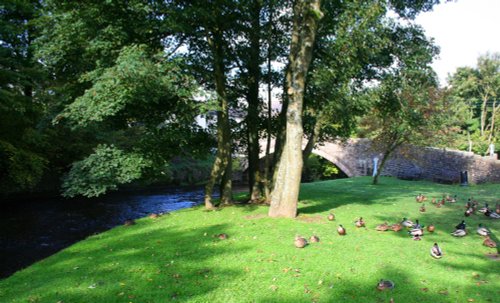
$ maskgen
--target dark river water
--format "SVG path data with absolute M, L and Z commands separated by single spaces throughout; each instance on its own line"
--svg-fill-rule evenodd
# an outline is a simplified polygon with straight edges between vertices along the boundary
M 0 279 L 4 278 L 25 267 L 93 234 L 101 232 L 122 224 L 127 219 L 134 219 L 146 216 L 151 213 L 167 212 L 203 203 L 203 188 L 184 188 L 180 187 L 137 192 L 113 193 L 102 198 L 90 199 L 68 199 L 58 198 L 4 202 L 0 204 Z

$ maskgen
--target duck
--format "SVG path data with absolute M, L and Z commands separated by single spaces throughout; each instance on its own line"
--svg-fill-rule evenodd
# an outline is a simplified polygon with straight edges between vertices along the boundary
M 456 229 L 460 229 L 465 230 L 466 228 L 466 224 L 464 220 L 462 220 L 462 222 L 458 224 L 455 228 Z
M 401 230 L 402 229 L 402 225 L 400 223 L 396 223 L 392 225 L 391 224 L 390 229 L 393 231 L 397 232 Z
M 471 207 L 473 206 L 472 203 L 470 199 L 465 203 L 465 209 L 473 208 Z
M 365 223 L 362 217 L 359 218 L 359 219 L 355 221 L 356 228 L 357 227 L 365 227 Z
M 389 228 L 389 226 L 387 222 L 384 223 L 379 225 L 376 228 L 377 231 L 387 231 Z
M 416 200 L 419 204 L 420 203 L 426 200 L 426 197 L 422 194 L 420 194 L 416 196 Z
M 124 225 L 127 226 L 131 226 L 136 224 L 135 220 L 131 219 L 128 219 L 124 221 Z
M 422 205 L 419 210 L 421 212 L 426 212 L 425 204 L 422 204 Z
M 311 243 L 315 243 L 320 242 L 320 238 L 318 236 L 314 235 L 312 235 L 309 240 Z
M 452 236 L 458 237 L 462 237 L 466 235 L 466 230 L 462 229 L 458 229 L 451 233 Z
M 327 217 L 328 220 L 331 221 L 335 220 L 335 215 L 332 213 L 330 213 Z
M 346 229 L 341 225 L 339 225 L 339 227 L 337 229 L 338 234 L 342 236 L 346 235 Z
M 155 213 L 151 213 L 149 216 L 149 218 L 154 219 L 158 218 L 161 216 L 159 214 Z
M 500 215 L 495 212 L 491 212 L 489 209 L 488 211 L 484 213 L 487 216 L 494 219 L 500 219 Z
M 474 211 L 475 210 L 471 207 L 469 208 L 465 211 L 464 216 L 469 217 Z
M 394 289 L 395 285 L 395 283 L 389 280 L 386 280 L 380 279 L 376 287 L 377 290 L 382 291 L 386 290 L 390 290 Z
M 496 205 L 496 211 L 494 211 L 498 214 L 500 214 L 500 205 L 498 202 Z
M 413 227 L 414 223 L 410 220 L 406 218 L 403 218 L 403 222 L 402 220 L 401 225 L 408 228 Z
M 483 246 L 484 245 L 491 248 L 496 248 L 497 246 L 496 242 L 492 240 L 489 236 L 486 236 L 486 238 L 483 242 Z
M 306 239 L 300 236 L 296 236 L 295 238 L 294 245 L 298 248 L 304 248 L 308 243 Z
M 423 229 L 419 228 L 414 228 L 416 229 L 413 229 L 407 232 L 412 236 L 417 237 L 423 236 Z
M 430 232 L 434 232 L 435 228 L 436 227 L 432 224 L 431 223 L 428 227 L 427 225 L 427 231 Z
M 490 233 L 488 229 L 482 226 L 482 224 L 479 224 L 477 229 L 477 233 L 482 236 L 488 236 Z
M 449 202 L 452 203 L 456 203 L 458 199 L 457 200 L 457 195 L 454 195 L 453 199 L 452 197 Z
M 437 259 L 441 258 L 442 256 L 442 252 L 440 248 L 437 243 L 434 243 L 434 244 L 430 250 L 430 252 L 431 256 Z
M 223 233 L 219 234 L 218 233 L 217 238 L 219 238 L 220 240 L 224 240 L 228 239 L 229 236 L 227 234 Z
M 436 204 L 436 198 L 432 198 L 431 202 L 432 204 Z
M 420 224 L 418 218 L 413 226 L 414 229 L 422 229 L 424 226 Z
M 489 211 L 489 207 L 488 203 L 485 203 L 485 206 L 479 209 L 478 212 L 483 213 L 485 213 Z

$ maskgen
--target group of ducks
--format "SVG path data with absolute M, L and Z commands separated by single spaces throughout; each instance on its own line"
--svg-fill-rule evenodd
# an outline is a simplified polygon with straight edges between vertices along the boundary
M 477 201 L 469 199 L 466 204 L 465 207 L 465 211 L 464 215 L 467 217 L 476 212 L 476 211 L 483 214 L 487 217 L 494 219 L 500 219 L 500 204 L 496 203 L 496 208 L 494 211 L 490 209 L 488 203 L 485 203 L 485 207 L 479 208 L 478 203 Z

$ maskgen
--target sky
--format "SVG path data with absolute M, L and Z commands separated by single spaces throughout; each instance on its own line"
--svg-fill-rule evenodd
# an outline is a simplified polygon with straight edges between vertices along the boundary
M 417 17 L 416 22 L 424 27 L 427 37 L 433 37 L 436 43 L 440 48 L 440 54 L 438 59 L 436 59 L 432 65 L 438 76 L 442 85 L 445 85 L 447 76 L 455 71 L 457 67 L 467 66 L 475 68 L 478 57 L 487 53 L 500 52 L 500 0 L 457 0 L 459 1 L 446 2 L 434 7 L 433 11 L 421 14 Z

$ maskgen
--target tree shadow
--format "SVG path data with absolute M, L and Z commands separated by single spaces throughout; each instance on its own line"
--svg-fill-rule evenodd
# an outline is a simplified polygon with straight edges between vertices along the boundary
M 237 251 L 232 246 L 230 240 L 220 240 L 215 236 L 226 229 L 228 225 L 222 224 L 189 230 L 181 230 L 175 227 L 163 228 L 156 228 L 150 224 L 143 224 L 139 221 L 137 225 L 126 227 L 117 228 L 106 233 L 90 237 L 84 241 L 70 247 L 59 253 L 15 274 L 7 280 L 0 281 L 0 297 L 2 302 L 20 300 L 28 302 L 82 302 L 103 301 L 107 302 L 124 301 L 144 302 L 155 301 L 159 296 L 167 300 L 188 301 L 221 287 L 220 278 L 234 280 L 242 273 L 232 269 L 214 265 L 214 259 L 236 254 L 247 248 L 239 247 Z M 17 285 L 16 281 L 30 281 L 28 285 Z M 126 234 L 119 230 L 124 228 L 128 229 Z M 176 239 L 172 243 L 169 239 Z

